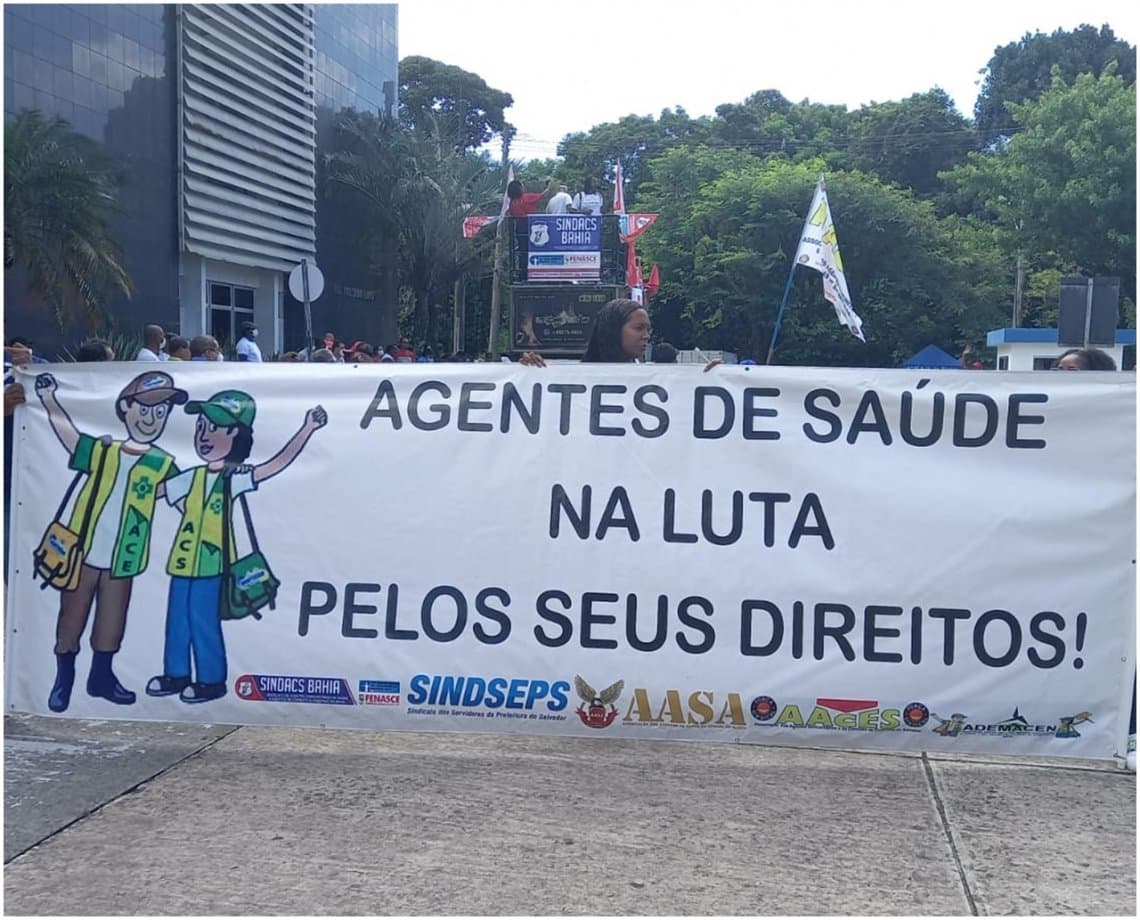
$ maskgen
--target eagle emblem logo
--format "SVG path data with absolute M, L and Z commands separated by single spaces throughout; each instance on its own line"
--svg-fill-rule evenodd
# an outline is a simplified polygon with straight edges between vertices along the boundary
M 585 705 L 580 705 L 576 711 L 583 724 L 594 729 L 607 728 L 617 716 L 617 708 L 613 705 L 620 696 L 624 687 L 624 680 L 619 680 L 599 692 L 595 691 L 581 676 L 575 675 L 574 680 L 575 689 Z

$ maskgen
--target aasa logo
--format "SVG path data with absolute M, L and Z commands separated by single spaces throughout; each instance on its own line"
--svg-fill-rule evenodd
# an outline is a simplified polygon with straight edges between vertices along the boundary
M 690 692 L 687 697 L 682 697 L 681 691 L 674 689 L 666 690 L 663 698 L 652 699 L 645 688 L 636 688 L 622 724 L 657 724 L 675 726 L 707 726 L 743 728 L 747 727 L 744 707 L 739 693 L 729 693 L 719 700 L 713 691 L 701 690 Z

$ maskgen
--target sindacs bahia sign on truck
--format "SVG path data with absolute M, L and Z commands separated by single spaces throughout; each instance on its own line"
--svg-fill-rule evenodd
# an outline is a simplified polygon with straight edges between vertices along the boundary
M 527 219 L 527 281 L 599 281 L 601 276 L 602 216 L 572 215 L 530 215 Z

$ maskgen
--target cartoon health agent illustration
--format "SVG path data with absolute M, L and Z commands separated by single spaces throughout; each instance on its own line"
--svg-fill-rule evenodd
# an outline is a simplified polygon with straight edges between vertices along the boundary
M 193 445 L 204 464 L 179 473 L 165 482 L 165 500 L 180 510 L 182 517 L 167 565 L 170 580 L 162 673 L 149 681 L 145 690 L 149 696 L 161 697 L 178 694 L 184 703 L 201 703 L 220 698 L 226 694 L 227 665 L 222 629 L 222 592 L 224 572 L 236 561 L 232 514 L 232 500 L 256 489 L 261 482 L 283 471 L 299 454 L 313 434 L 327 423 L 327 413 L 320 405 L 307 411 L 303 425 L 273 458 L 254 466 L 244 465 L 251 452 L 256 405 L 249 393 L 225 389 L 205 401 L 189 401 L 184 408 L 187 413 L 198 415 Z
M 69 466 L 77 474 L 36 555 L 36 569 L 46 582 L 61 590 L 55 649 L 58 670 L 49 697 L 49 708 L 56 713 L 68 710 L 75 676 L 76 659 L 93 603 L 96 607 L 90 642 L 93 654 L 87 685 L 88 694 L 119 705 L 133 705 L 137 695 L 123 686 L 112 671 L 112 661 L 123 640 L 134 578 L 146 570 L 156 497 L 164 480 L 178 472 L 173 457 L 154 445 L 165 429 L 171 407 L 187 402 L 188 394 L 175 386 L 170 374 L 151 370 L 132 379 L 116 399 L 116 414 L 128 433 L 124 441 L 79 432 L 57 398 L 57 380 L 49 373 L 37 375 L 34 390 L 46 409 L 52 429 L 70 456 Z M 56 559 L 62 546 L 67 563 L 67 573 L 61 576 L 59 564 L 51 572 L 45 568 L 45 551 Z M 67 525 L 61 520 L 69 495 L 80 481 L 84 480 Z

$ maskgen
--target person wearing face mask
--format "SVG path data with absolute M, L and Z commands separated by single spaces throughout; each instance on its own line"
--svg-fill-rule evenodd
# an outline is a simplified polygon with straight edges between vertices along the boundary
M 134 578 L 146 571 L 156 499 L 168 479 L 179 472 L 173 457 L 155 444 L 163 433 L 172 407 L 187 403 L 188 394 L 175 386 L 171 376 L 157 369 L 139 374 L 119 393 L 114 409 L 127 434 L 121 440 L 80 432 L 58 400 L 56 378 L 48 372 L 35 377 L 35 393 L 46 410 L 51 428 L 69 456 L 68 467 L 77 474 L 73 486 L 80 486 L 66 525 L 84 551 L 79 576 L 74 587 L 61 590 L 55 642 L 56 676 L 48 698 L 49 710 L 59 713 L 69 708 L 80 645 L 93 605 L 96 610 L 90 636 L 92 662 L 86 686 L 87 694 L 117 705 L 133 705 L 137 694 L 121 685 L 112 669 L 112 660 L 123 640 Z
M 256 342 L 258 331 L 256 324 L 249 322 L 244 322 L 241 326 L 242 335 L 236 344 L 235 349 L 238 361 L 261 363 L 263 359 L 260 349 Z
M 146 324 L 143 331 L 144 344 L 137 354 L 135 360 L 140 361 L 167 361 L 169 356 L 165 353 L 165 334 L 162 326 L 155 324 Z

